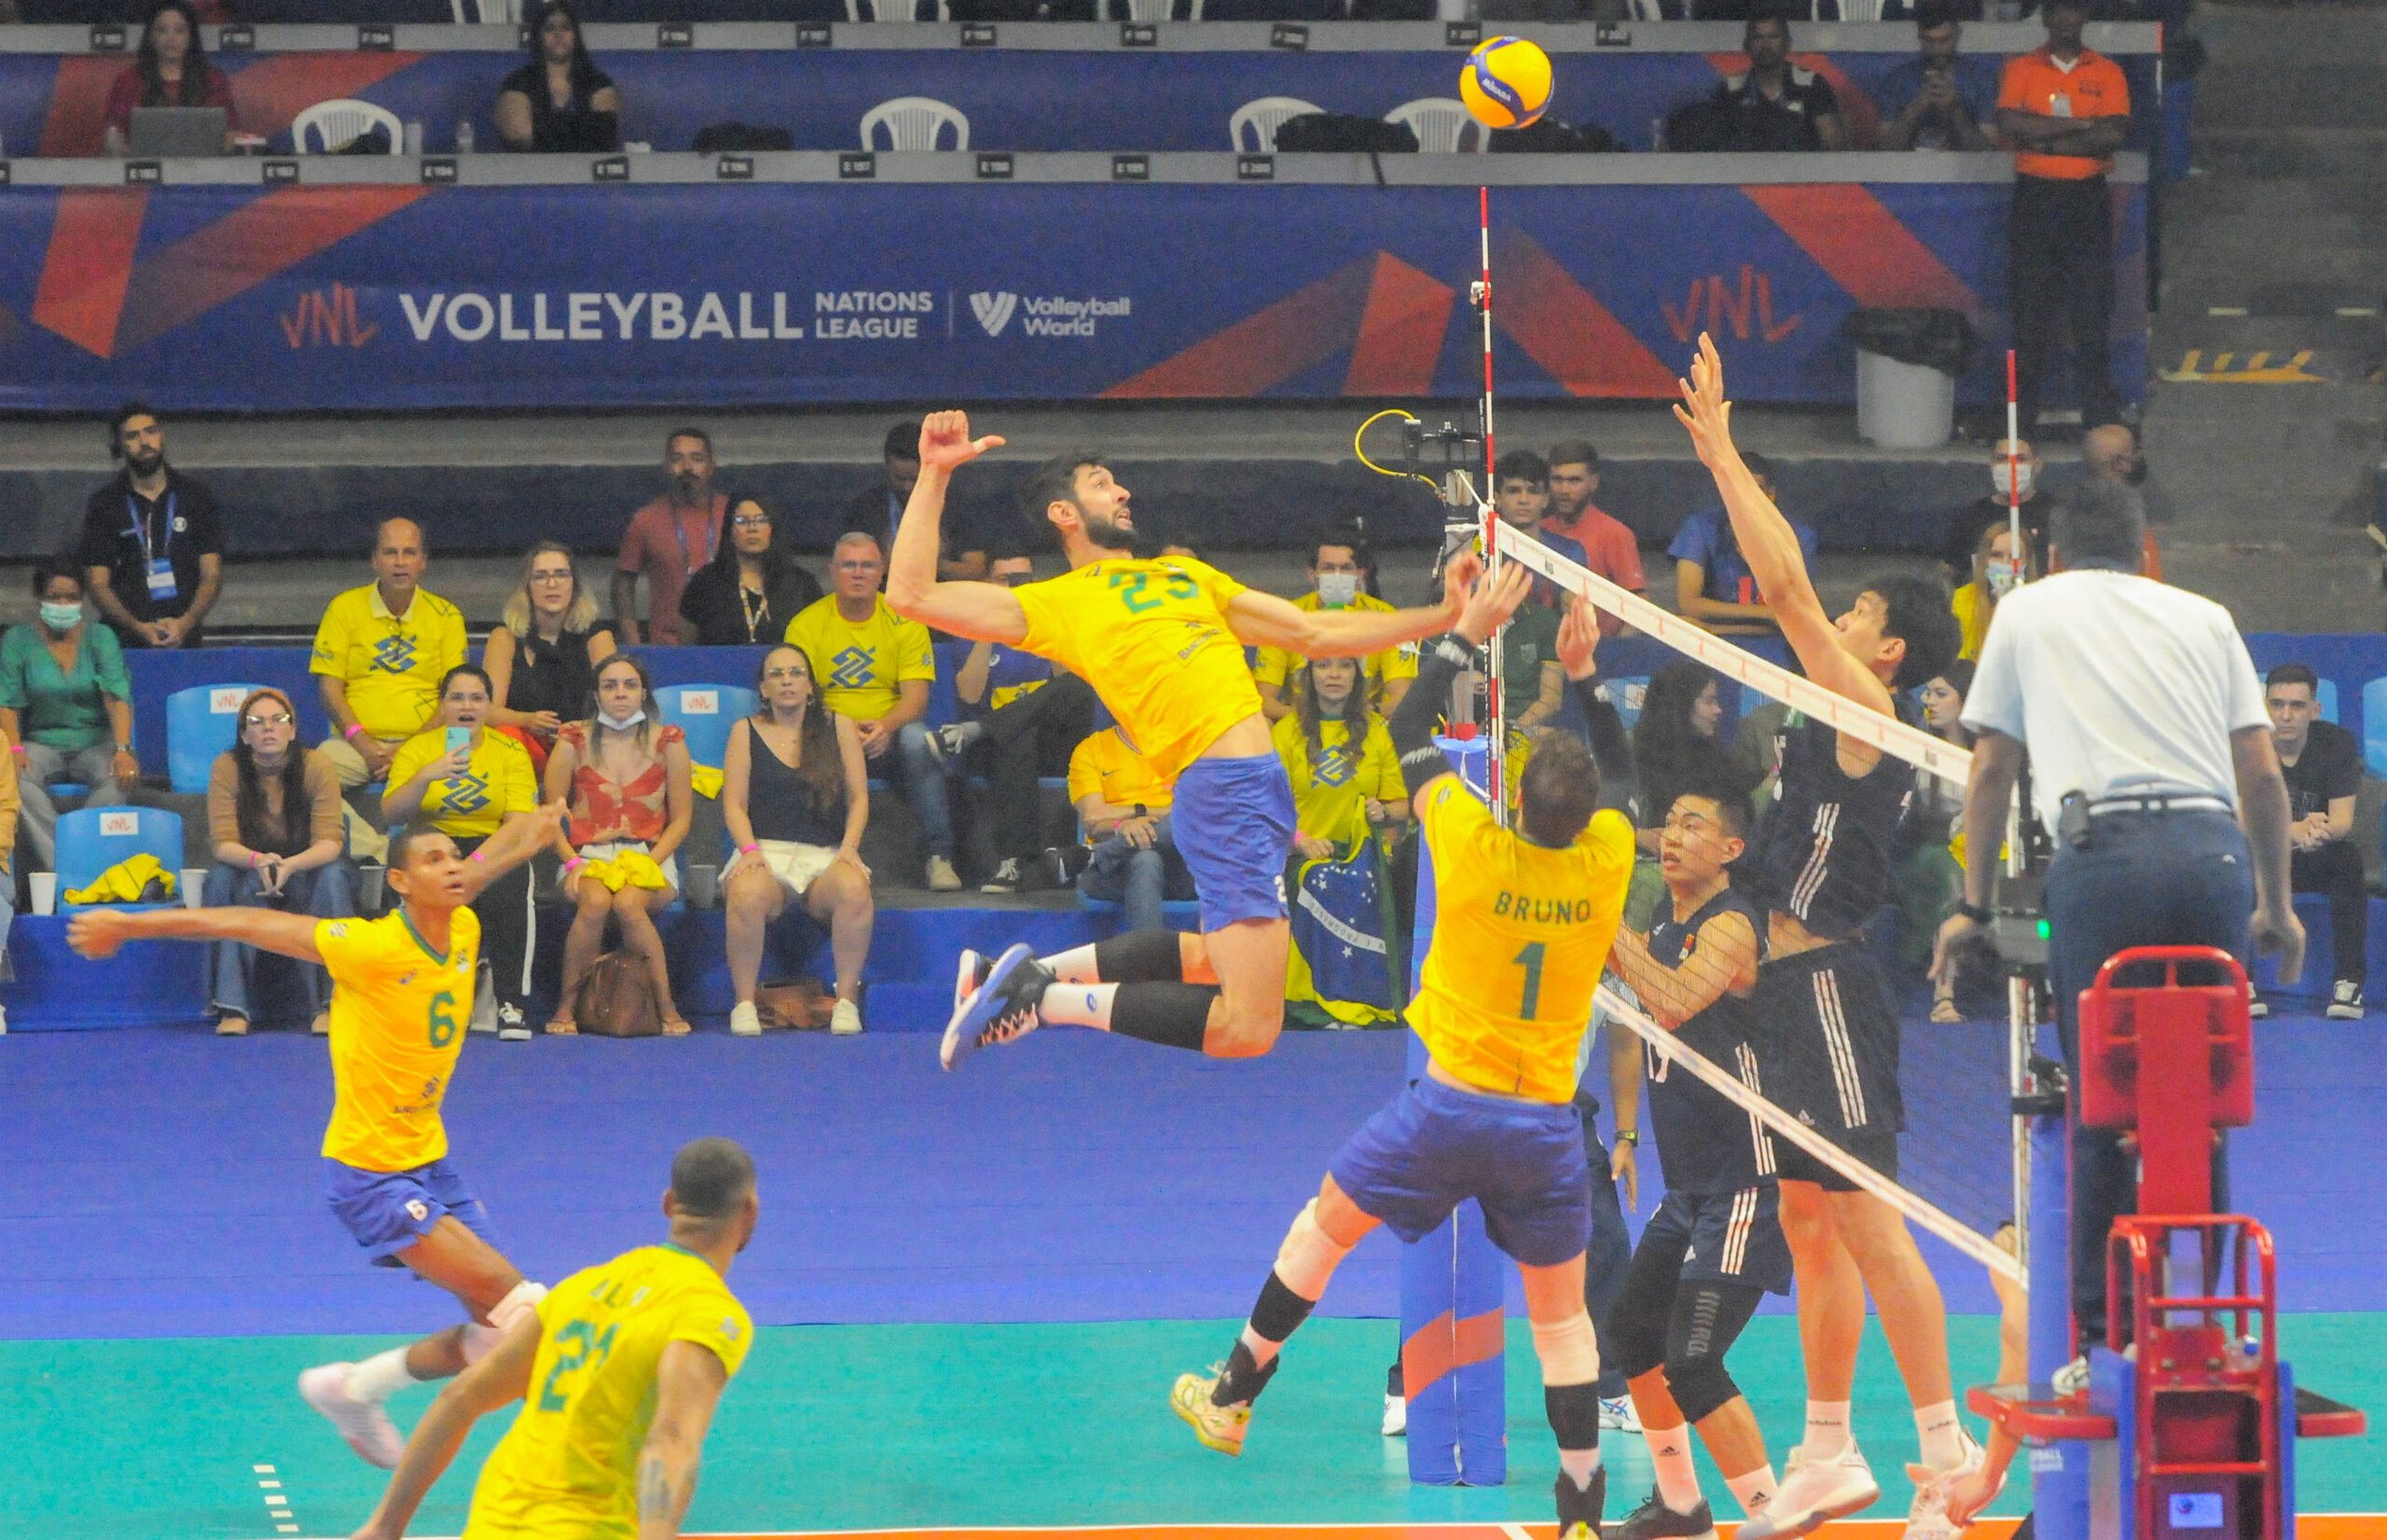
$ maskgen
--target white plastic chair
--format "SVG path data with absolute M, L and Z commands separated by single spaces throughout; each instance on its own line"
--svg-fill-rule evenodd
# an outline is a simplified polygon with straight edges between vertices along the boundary
M 387 108 L 361 100 L 337 99 L 312 104 L 296 115 L 292 128 L 294 146 L 299 154 L 331 154 L 341 149 L 377 126 L 386 131 L 390 155 L 403 154 L 404 128 L 398 117 Z M 310 130 L 319 143 L 310 149 L 308 140 Z
M 515 23 L 521 20 L 519 0 L 450 0 L 452 20 L 458 25 Z
M 1450 98 L 1422 98 L 1404 103 L 1385 114 L 1385 121 L 1409 127 L 1417 139 L 1421 154 L 1481 153 L 1489 150 L 1489 133 L 1460 100 Z
M 863 149 L 897 152 L 936 150 L 941 131 L 948 126 L 955 131 L 954 150 L 968 150 L 971 131 L 967 117 L 952 105 L 931 98 L 909 96 L 888 100 L 869 110 L 861 120 L 861 139 Z M 876 131 L 884 129 L 890 142 L 884 147 L 876 143 Z
M 1103 20 L 1112 21 L 1162 22 L 1172 21 L 1176 0 L 1100 0 Z M 1195 21 L 1203 20 L 1204 0 L 1191 0 L 1186 20 Z
M 1235 110 L 1229 119 L 1231 144 L 1237 153 L 1253 154 L 1274 153 L 1276 132 L 1284 122 L 1295 117 L 1320 112 L 1324 109 L 1309 102 L 1286 96 L 1272 96 L 1252 100 Z

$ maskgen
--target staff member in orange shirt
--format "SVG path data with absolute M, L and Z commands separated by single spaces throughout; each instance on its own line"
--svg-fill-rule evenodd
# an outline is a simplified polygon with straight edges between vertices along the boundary
M 2031 436 L 2038 418 L 2043 380 L 2058 328 L 2067 318 L 2076 351 L 2084 426 L 2115 421 L 2117 406 L 2108 362 L 2108 333 L 2114 295 L 2111 219 L 2105 179 L 2113 153 L 2123 144 L 2130 110 L 2128 85 L 2118 64 L 2081 45 L 2086 0 L 2048 0 L 2042 14 L 2049 40 L 2043 48 L 2006 62 L 1998 100 L 1997 127 L 2015 150 L 2016 187 L 2009 221 L 2009 300 L 2016 353 L 2021 433 Z

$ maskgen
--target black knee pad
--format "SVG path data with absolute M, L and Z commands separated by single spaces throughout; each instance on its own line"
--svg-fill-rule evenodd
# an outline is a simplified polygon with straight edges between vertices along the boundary
M 1704 1354 L 1665 1364 L 1667 1385 L 1673 1399 L 1690 1423 L 1698 1423 L 1742 1394 L 1720 1358 Z

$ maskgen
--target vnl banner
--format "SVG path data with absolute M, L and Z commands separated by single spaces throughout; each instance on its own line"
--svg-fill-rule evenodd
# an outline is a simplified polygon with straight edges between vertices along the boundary
M 136 394 L 169 409 L 336 409 L 1020 398 L 1471 395 L 1480 386 L 1479 341 L 1465 297 L 1478 263 L 1475 188 L 1011 183 L 475 187 L 340 186 L 0 189 L 0 410 L 99 410 Z M 1699 330 L 1718 336 L 1740 398 L 1846 404 L 1854 393 L 1854 358 L 1838 327 L 1856 306 L 1942 305 L 1970 315 L 1985 344 L 1964 387 L 1969 400 L 2002 399 L 2008 187 L 1994 184 L 1580 186 L 1497 188 L 1493 255 L 1499 388 L 1512 395 L 1665 398 Z M 2143 187 L 2117 185 L 2116 375 L 2134 397 L 2146 373 Z

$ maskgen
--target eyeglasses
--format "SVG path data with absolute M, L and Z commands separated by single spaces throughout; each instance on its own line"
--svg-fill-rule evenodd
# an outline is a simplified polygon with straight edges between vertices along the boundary
M 730 521 L 733 528 L 768 528 L 772 522 L 771 516 L 766 514 L 734 516 Z
M 544 584 L 573 581 L 574 574 L 569 569 L 560 571 L 534 571 L 530 575 L 529 582 Z
M 882 564 L 876 560 L 852 560 L 850 561 L 838 561 L 834 564 L 835 571 L 846 572 L 856 572 L 877 571 Z
M 255 728 L 269 726 L 290 726 L 293 722 L 293 717 L 285 712 L 279 712 L 269 715 L 246 717 L 242 725 L 247 728 Z

